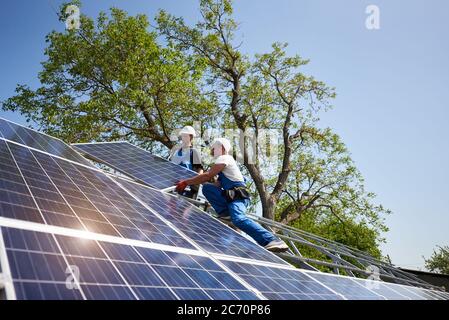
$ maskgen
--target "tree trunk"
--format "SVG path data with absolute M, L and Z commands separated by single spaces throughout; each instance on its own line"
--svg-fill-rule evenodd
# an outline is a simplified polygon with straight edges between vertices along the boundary
M 276 202 L 274 198 L 270 196 L 264 198 L 263 200 L 261 196 L 262 212 L 263 217 L 272 220 L 274 220 Z
M 248 170 L 254 182 L 261 201 L 262 207 L 262 211 L 263 217 L 269 219 L 274 220 L 275 208 L 276 202 L 275 197 L 268 192 L 265 185 L 263 177 L 257 165 L 249 163 L 246 161 L 244 161 L 244 165 Z M 240 85 L 240 75 L 235 71 L 231 73 L 233 86 L 232 95 L 232 99 L 230 105 L 233 116 L 236 122 L 238 128 L 244 132 L 246 128 L 246 115 L 239 114 L 238 106 L 239 106 L 241 86 Z M 243 143 L 243 150 L 244 159 L 248 159 L 247 151 Z

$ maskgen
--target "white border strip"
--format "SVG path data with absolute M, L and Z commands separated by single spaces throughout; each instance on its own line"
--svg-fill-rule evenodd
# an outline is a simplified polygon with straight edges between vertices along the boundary
M 299 269 L 291 265 L 284 265 L 266 261 L 258 260 L 254 260 L 247 258 L 240 257 L 214 253 L 209 253 L 217 259 L 225 261 L 235 262 L 254 265 L 270 267 L 278 268 L 279 269 L 293 270 L 297 270 Z
M 196 250 L 171 246 L 155 243 L 129 239 L 95 233 L 83 230 L 79 230 L 56 226 L 50 225 L 46 225 L 38 223 L 2 217 L 0 217 L 0 226 L 10 228 L 20 229 L 24 230 L 47 233 L 64 236 L 107 242 L 150 249 L 180 253 L 198 256 L 207 256 L 207 254 Z

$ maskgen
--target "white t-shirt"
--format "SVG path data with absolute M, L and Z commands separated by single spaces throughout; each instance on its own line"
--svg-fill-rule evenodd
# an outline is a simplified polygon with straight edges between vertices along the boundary
M 234 158 L 230 155 L 220 155 L 222 156 L 218 156 L 215 160 L 215 164 L 225 164 L 225 168 L 222 171 L 225 176 L 226 177 L 232 181 L 237 182 L 241 181 L 244 182 L 244 178 L 240 171 L 236 162 Z

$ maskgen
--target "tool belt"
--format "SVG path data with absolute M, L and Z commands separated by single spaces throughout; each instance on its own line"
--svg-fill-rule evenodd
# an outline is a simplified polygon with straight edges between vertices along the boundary
M 246 187 L 235 187 L 233 188 L 228 190 L 224 190 L 223 193 L 225 197 L 227 202 L 232 202 L 236 200 L 239 200 L 250 199 L 250 195 Z

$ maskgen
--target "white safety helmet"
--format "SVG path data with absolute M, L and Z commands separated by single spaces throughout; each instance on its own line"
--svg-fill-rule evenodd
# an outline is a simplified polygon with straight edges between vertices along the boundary
M 179 135 L 180 136 L 184 134 L 191 135 L 194 137 L 196 137 L 196 133 L 194 128 L 191 126 L 186 126 L 180 130 Z
M 211 148 L 214 148 L 218 146 L 223 146 L 227 154 L 231 149 L 231 143 L 228 139 L 224 138 L 218 138 L 216 139 L 215 139 L 211 146 Z

